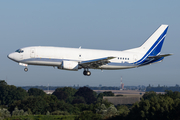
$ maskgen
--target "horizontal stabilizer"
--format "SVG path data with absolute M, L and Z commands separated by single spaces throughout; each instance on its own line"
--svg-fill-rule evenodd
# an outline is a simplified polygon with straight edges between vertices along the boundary
M 158 58 L 165 57 L 173 55 L 174 54 L 161 54 L 163 55 L 152 56 L 148 56 L 148 58 Z
M 140 66 L 147 65 L 159 62 L 161 62 L 164 58 L 165 57 L 172 55 L 173 54 L 161 54 L 163 55 L 152 56 L 148 56 L 145 60 Z

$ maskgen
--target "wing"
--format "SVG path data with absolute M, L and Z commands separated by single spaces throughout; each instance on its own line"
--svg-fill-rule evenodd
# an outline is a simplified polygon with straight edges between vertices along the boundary
M 116 58 L 114 57 L 107 57 L 105 58 L 95 59 L 86 61 L 82 61 L 82 62 L 78 64 L 81 66 L 83 67 L 81 68 L 99 68 L 99 66 L 105 65 L 111 62 L 109 60 Z

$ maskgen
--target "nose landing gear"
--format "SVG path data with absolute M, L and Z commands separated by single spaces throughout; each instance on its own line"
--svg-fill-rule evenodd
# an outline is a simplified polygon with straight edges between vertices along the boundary
M 22 63 L 20 63 L 18 64 L 25 67 L 24 70 L 26 73 L 28 71 L 28 67 L 27 69 L 28 64 Z
M 28 70 L 27 66 L 25 69 L 24 67 L 24 71 L 27 72 Z
M 86 71 L 84 68 L 83 74 L 86 76 L 90 76 L 91 74 L 91 72 L 87 69 Z

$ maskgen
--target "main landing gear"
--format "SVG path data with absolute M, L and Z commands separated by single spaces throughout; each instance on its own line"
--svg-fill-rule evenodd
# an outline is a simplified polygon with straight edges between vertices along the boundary
M 87 69 L 88 70 L 84 69 L 83 74 L 86 76 L 90 76 L 91 74 L 91 72 Z
M 25 69 L 24 67 L 24 71 L 27 72 L 28 70 L 27 66 Z

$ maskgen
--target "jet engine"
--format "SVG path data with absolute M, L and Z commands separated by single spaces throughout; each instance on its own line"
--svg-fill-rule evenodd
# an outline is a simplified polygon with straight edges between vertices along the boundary
M 78 62 L 76 61 L 62 61 L 62 63 L 60 69 L 68 70 L 77 71 L 78 69 Z

